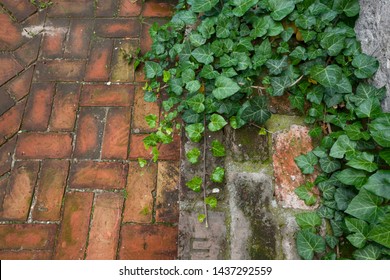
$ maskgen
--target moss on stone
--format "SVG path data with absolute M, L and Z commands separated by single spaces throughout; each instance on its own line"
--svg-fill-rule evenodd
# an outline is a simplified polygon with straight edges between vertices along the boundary
M 304 118 L 299 116 L 291 116 L 283 115 L 273 114 L 269 120 L 265 123 L 265 127 L 270 133 L 274 133 L 278 131 L 289 129 L 291 125 L 304 125 Z

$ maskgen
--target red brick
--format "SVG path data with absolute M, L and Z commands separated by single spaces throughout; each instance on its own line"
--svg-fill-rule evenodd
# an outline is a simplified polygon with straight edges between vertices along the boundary
M 71 154 L 72 148 L 72 138 L 70 134 L 48 133 L 36 133 L 33 132 L 29 133 L 22 133 L 18 138 L 16 150 L 16 157 L 20 159 L 54 159 L 69 158 Z
M 145 66 L 141 65 L 139 66 L 138 66 L 135 72 L 135 82 L 141 82 L 143 83 L 147 81 L 146 77 L 145 76 L 144 67 Z M 141 39 L 141 45 L 142 43 L 143 39 L 142 41 Z
M 9 179 L 9 174 L 5 174 L 4 176 L 0 176 L 0 211 L 4 210 L 3 209 L 2 203 L 3 203 L 7 190 L 8 183 Z
M 81 106 L 128 106 L 132 105 L 133 101 L 134 90 L 134 86 L 130 85 L 121 85 L 117 84 L 109 85 L 87 85 L 89 84 L 83 86 L 82 91 L 80 103 Z
M 102 189 L 123 189 L 125 186 L 128 167 L 127 164 L 123 164 L 119 162 L 104 162 L 82 161 L 73 164 L 71 169 L 69 183 L 70 188 Z
M 0 88 L 0 116 L 11 108 L 15 103 L 14 101 L 6 91 L 2 88 Z
M 51 19 L 46 22 L 46 28 L 47 30 L 44 35 L 41 46 L 41 58 L 47 58 L 51 59 L 56 58 L 61 58 L 63 54 L 65 41 L 69 26 L 69 19 Z
M 77 129 L 76 145 L 75 146 L 74 157 L 79 158 L 83 158 L 96 159 L 100 158 L 100 152 L 103 133 L 104 127 L 104 119 L 106 115 L 105 109 L 101 108 L 91 108 L 81 108 Z
M 8 140 L 4 145 L 0 146 L 0 177 L 7 172 L 11 171 L 12 158 L 13 156 L 16 143 L 16 137 L 11 138 L 13 139 Z
M 63 17 L 82 18 L 93 17 L 94 1 L 88 0 L 69 0 L 67 1 L 53 1 L 54 4 L 48 9 L 48 17 Z
M 119 193 L 104 193 L 96 196 L 96 201 L 94 207 L 93 215 L 92 219 L 87 252 L 86 259 L 95 260 L 112 260 L 116 259 L 116 255 L 118 244 L 119 234 L 121 219 L 121 215 L 123 204 L 123 195 Z
M 69 168 L 69 162 L 66 160 L 44 160 L 42 163 L 40 175 L 37 185 L 37 200 L 32 213 L 33 220 L 46 221 L 55 221 L 60 220 L 60 213 L 62 200 Z
M 174 8 L 174 4 L 157 1 L 146 1 L 144 4 L 144 8 L 142 14 L 145 17 L 171 17 L 173 13 Z
M 143 139 L 148 135 L 142 134 L 132 134 L 130 141 L 130 151 L 129 158 L 132 159 L 144 158 L 148 159 L 152 158 L 151 149 L 146 150 L 143 143 Z M 172 143 L 168 144 L 164 144 L 160 146 L 159 153 L 159 159 L 164 160 L 179 160 L 180 154 L 180 136 L 175 135 Z
M 44 82 L 49 81 L 80 81 L 83 79 L 85 68 L 85 61 L 57 60 L 53 60 L 51 61 L 39 61 L 36 66 L 35 70 L 35 74 L 34 81 Z
M 112 66 L 111 81 L 116 82 L 134 82 L 134 61 L 133 59 L 129 65 L 128 59 L 126 59 L 125 55 L 130 55 L 135 56 L 136 53 L 139 46 L 139 40 L 129 39 L 131 40 L 122 40 L 117 42 L 114 49 Z
M 129 143 L 130 125 L 130 108 L 126 107 L 120 107 L 116 108 L 109 108 L 106 124 L 103 140 L 102 151 L 102 159 L 126 159 L 127 157 Z
M 179 180 L 179 162 L 169 162 L 159 161 L 158 164 L 157 190 L 156 201 L 156 222 L 177 223 L 179 218 L 178 196 Z
M 122 37 L 134 38 L 139 36 L 141 27 L 139 21 L 135 19 L 131 19 L 123 18 L 112 19 L 100 18 L 101 19 L 96 19 L 95 24 L 95 31 L 97 35 L 102 37 L 117 38 L 124 38 Z
M 14 59 L 8 54 L 0 54 L 0 85 L 4 84 L 6 82 L 12 78 L 16 75 L 21 71 L 23 70 L 23 67 Z
M 3 260 L 49 260 L 51 259 L 52 251 L 42 250 L 33 250 L 35 251 L 25 250 L 17 251 L 3 250 L 5 251 L 0 251 L 0 259 Z
M 146 102 L 144 99 L 144 91 L 141 87 L 137 87 L 135 91 L 134 109 L 133 118 L 132 129 L 134 130 L 138 130 L 141 132 L 150 132 L 154 130 L 156 130 L 150 128 L 145 120 L 145 116 L 152 114 L 159 116 L 159 107 L 157 103 L 153 102 Z
M 93 41 L 92 49 L 90 54 L 88 63 L 86 69 L 85 81 L 108 81 L 110 72 L 110 67 L 111 57 L 113 45 L 112 40 L 108 39 L 104 39 L 102 40 L 97 40 Z
M 121 244 L 119 252 L 119 258 L 123 260 L 171 260 L 177 258 L 177 227 L 171 227 L 164 225 L 123 225 L 121 232 Z
M 296 188 L 308 181 L 313 181 L 315 176 L 312 175 L 308 176 L 303 175 L 295 163 L 294 158 L 302 154 L 309 152 L 313 148 L 311 139 L 308 133 L 308 128 L 302 126 L 292 125 L 289 131 L 276 133 L 273 134 L 273 160 L 275 183 L 275 195 L 278 202 L 284 207 L 292 208 L 309 209 L 302 200 L 298 198 L 294 192 L 295 188 Z
M 36 36 L 21 47 L 16 51 L 14 53 L 15 55 L 18 59 L 21 65 L 25 67 L 29 66 L 32 63 L 37 59 L 41 42 L 42 36 L 38 35 L 40 36 Z
M 0 51 L 7 50 L 13 50 L 17 48 L 23 41 L 23 38 L 21 34 L 22 33 L 22 29 L 18 23 L 13 22 L 9 15 L 5 14 L 7 13 L 2 13 L 2 11 L 0 8 L 0 27 L 1 25 L 0 32 Z
M 8 91 L 10 94 L 15 100 L 19 100 L 26 96 L 29 92 L 32 79 L 32 76 L 34 71 L 34 67 L 31 67 L 26 70 L 20 74 L 11 81 L 8 86 Z
M 54 259 L 75 260 L 84 259 L 88 232 L 89 228 L 90 217 L 93 200 L 93 193 L 85 193 L 75 192 L 73 193 L 67 193 L 65 199 L 63 219 L 61 225 L 54 256 Z
M 26 109 L 22 126 L 22 129 L 26 130 L 35 131 L 44 131 L 47 129 L 49 121 L 55 88 L 54 87 L 54 83 L 41 83 L 37 84 L 33 84 L 27 102 Z
M 153 196 L 152 192 L 156 189 L 157 165 L 153 163 L 146 167 L 141 168 L 137 162 L 130 162 L 129 166 L 129 170 L 126 188 L 127 197 L 125 201 L 125 206 L 123 214 L 123 222 L 152 223 L 153 203 Z
M 96 6 L 95 15 L 98 17 L 112 17 L 116 15 L 118 7 L 118 0 L 98 0 Z
M 81 86 L 78 84 L 57 84 L 56 94 L 54 98 L 52 112 L 49 127 L 51 131 L 73 131 L 75 123 Z
M 57 228 L 57 225 L 53 224 L 25 224 L 21 225 L 14 224 L 10 225 L 0 225 L 0 248 L 5 249 L 22 250 L 20 249 L 28 250 L 32 250 L 37 249 L 46 250 L 51 249 L 54 244 L 55 237 Z
M 142 2 L 141 1 L 127 0 L 121 0 L 120 10 L 119 12 L 119 16 L 123 17 L 134 16 L 139 16 L 141 13 L 142 6 Z
M 5 142 L 5 140 L 10 138 L 11 137 L 19 130 L 22 119 L 23 114 L 25 105 L 25 100 L 22 101 L 18 103 L 4 114 L 0 116 L 0 145 Z
M 65 50 L 64 57 L 67 58 L 76 59 L 87 58 L 89 50 L 89 46 L 92 33 L 93 29 L 93 20 L 85 19 L 75 19 L 71 21 L 70 28 L 67 41 L 65 43 Z
M 35 6 L 30 3 L 30 1 L 22 0 L 2 0 L 2 4 L 7 8 L 18 21 L 22 21 L 32 14 L 37 10 Z
M 0 213 L 0 219 L 5 220 L 11 220 L 26 221 L 29 213 L 31 201 L 32 201 L 33 192 L 38 174 L 39 168 L 39 162 L 24 162 L 18 161 L 13 168 L 10 179 L 9 186 L 4 197 L 2 204 L 2 210 Z M 7 248 L 1 246 L 0 248 Z M 1 237 L 0 240 L 4 240 Z

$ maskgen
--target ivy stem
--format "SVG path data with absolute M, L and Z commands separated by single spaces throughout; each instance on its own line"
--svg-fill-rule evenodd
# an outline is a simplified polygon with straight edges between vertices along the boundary
M 301 75 L 296 81 L 291 84 L 288 88 L 290 88 L 297 84 L 297 83 L 301 81 L 301 80 L 304 76 L 305 75 Z
M 268 88 L 260 86 L 253 86 L 255 85 L 249 87 L 256 89 L 265 90 Z M 237 83 L 241 86 L 246 85 L 243 83 Z
M 204 136 L 203 151 L 203 178 L 202 182 L 203 188 L 203 196 L 204 200 L 203 202 L 204 206 L 205 218 L 205 227 L 208 228 L 208 215 L 207 206 L 205 202 L 206 200 L 206 151 L 207 141 L 206 132 Z M 206 129 L 206 117 L 204 114 L 204 126 Z

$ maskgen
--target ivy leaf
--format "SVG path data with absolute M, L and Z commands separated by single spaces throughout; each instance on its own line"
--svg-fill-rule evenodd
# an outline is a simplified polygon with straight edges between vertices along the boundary
M 211 150 L 214 157 L 222 157 L 226 156 L 226 153 L 225 148 L 221 142 L 217 140 L 213 140 L 211 144 Z
M 333 6 L 333 10 L 338 11 L 336 12 L 340 13 L 344 12 L 348 17 L 353 17 L 359 14 L 360 10 L 359 0 L 335 0 Z
M 326 247 L 325 241 L 322 237 L 311 232 L 310 230 L 306 229 L 307 230 L 302 230 L 298 232 L 297 239 L 297 247 L 298 253 L 302 258 L 306 260 L 310 260 L 314 258 L 314 253 L 321 253 L 325 251 Z
M 342 77 L 340 81 L 336 84 L 335 89 L 337 93 L 341 93 L 342 94 L 347 93 L 351 93 L 352 91 L 352 87 L 351 83 L 348 78 L 344 75 L 342 75 Z M 339 102 L 336 103 L 339 104 Z
M 379 62 L 373 57 L 369 56 L 365 54 L 360 54 L 356 56 L 355 56 L 352 62 L 352 66 L 356 68 L 354 72 L 354 73 L 357 78 L 364 79 L 372 77 L 373 75 L 377 70 L 379 66 Z
M 273 89 L 273 93 L 270 95 L 275 96 L 281 96 L 284 94 L 285 90 L 291 83 L 291 81 L 289 77 L 287 76 L 283 76 L 281 77 L 271 77 L 270 79 L 271 85 Z
M 316 197 L 311 191 L 313 184 L 309 183 L 308 184 L 302 185 L 295 189 L 294 192 L 300 199 L 304 200 L 305 204 L 309 206 L 313 205 L 316 203 L 317 199 Z
M 301 60 L 305 60 L 307 59 L 306 50 L 306 49 L 301 46 L 297 46 L 290 54 L 289 56 L 293 58 Z
M 320 65 L 316 65 L 311 68 L 310 73 L 311 78 L 313 79 L 322 85 L 326 87 L 332 87 L 336 86 L 336 85 L 342 77 L 342 71 L 340 67 L 336 65 L 330 65 L 326 67 L 324 67 Z
M 287 63 L 288 58 L 289 57 L 285 56 L 281 59 L 271 59 L 267 60 L 266 65 L 266 66 L 269 70 L 270 74 L 275 75 L 276 75 L 280 74 L 283 70 L 285 68 L 288 66 L 288 61 Z
M 350 154 L 354 152 L 356 147 L 356 142 L 352 141 L 345 135 L 341 135 L 333 145 L 330 151 L 330 156 L 336 158 L 342 159 L 343 158 L 345 154 Z
M 296 26 L 303 29 L 308 29 L 312 27 L 312 26 L 316 24 L 316 18 L 313 16 L 302 15 L 304 14 L 300 15 L 299 15 L 295 21 Z
M 356 155 L 351 158 L 347 163 L 348 166 L 361 170 L 366 170 L 364 171 L 372 172 L 378 169 L 378 168 L 377 164 L 373 162 L 374 160 L 374 155 L 364 152 Z
M 351 101 L 355 103 L 356 106 L 359 106 L 365 101 L 372 98 L 378 98 L 379 100 L 383 99 L 386 93 L 385 94 L 386 91 L 384 87 L 378 89 L 375 87 L 369 84 L 365 83 L 360 83 L 357 88 L 356 91 L 356 95 L 351 96 Z
M 332 32 L 326 32 L 324 36 L 320 42 L 321 47 L 327 50 L 328 55 L 331 56 L 337 56 L 343 49 L 345 45 L 345 36 L 341 34 L 336 34 Z
M 205 65 L 199 73 L 200 77 L 210 80 L 217 78 L 219 76 L 218 72 L 214 70 L 213 66 L 209 65 Z
M 340 182 L 346 185 L 352 185 L 358 188 L 362 187 L 365 183 L 367 180 L 367 174 L 365 171 L 353 169 L 354 168 L 347 168 L 338 173 L 336 177 Z
M 195 74 L 194 70 L 190 69 L 187 69 L 183 71 L 181 75 L 182 79 L 183 84 L 184 83 L 187 83 L 194 80 L 195 78 Z
M 301 155 L 295 158 L 294 160 L 298 167 L 299 167 L 303 174 L 312 174 L 314 171 L 314 166 L 318 163 L 318 159 L 314 154 L 313 152 L 310 152 L 305 155 Z
M 212 114 L 214 115 L 211 115 L 210 123 L 208 125 L 208 129 L 213 132 L 221 130 L 227 123 L 223 117 L 217 114 Z
M 379 154 L 382 159 L 389 165 L 390 165 L 390 149 L 386 149 L 381 151 L 380 152 Z
M 146 61 L 145 64 L 145 68 L 146 78 L 151 79 L 162 75 L 162 70 L 161 65 L 153 61 Z
M 217 203 L 218 203 L 216 198 L 212 196 L 208 196 L 210 197 L 206 197 L 205 200 L 205 204 L 209 205 L 210 207 L 214 209 L 215 208 L 217 207 Z
M 284 31 L 284 28 L 281 22 L 275 22 L 270 16 L 266 16 L 267 20 L 269 24 L 267 35 L 271 37 L 274 36 L 276 36 L 280 34 Z
M 195 192 L 199 192 L 201 191 L 202 179 L 198 176 L 194 176 L 190 181 L 186 182 L 186 186 L 188 187 Z
M 382 111 L 380 101 L 376 98 L 369 98 L 361 103 L 355 111 L 357 116 L 360 118 L 374 118 L 380 115 Z
M 383 147 L 390 148 L 390 113 L 386 113 L 372 121 L 369 125 L 370 134 L 377 143 Z
M 268 109 L 268 105 L 267 98 L 264 96 L 256 96 L 249 100 L 249 106 L 244 109 L 241 114 L 241 118 L 245 121 L 249 122 L 252 121 L 258 124 L 262 124 L 266 122 L 271 116 L 271 114 Z
M 339 241 L 339 239 L 337 237 L 329 235 L 326 235 L 325 237 L 326 243 L 330 248 L 334 249 L 337 245 Z M 336 257 L 332 258 L 334 260 L 337 258 L 334 258 Z
M 288 15 L 294 10 L 295 6 L 295 2 L 292 0 L 268 0 L 268 4 L 271 11 L 272 11 L 270 15 L 274 20 L 279 21 L 286 17 Z
M 153 114 L 148 114 L 150 115 L 145 116 L 145 120 L 150 128 L 155 128 L 157 123 L 157 116 Z
M 191 81 L 187 83 L 185 88 L 191 93 L 193 93 L 199 90 L 201 86 L 200 82 L 197 80 L 193 80 L 195 81 Z
M 316 86 L 310 91 L 308 93 L 306 97 L 307 99 L 308 100 L 313 103 L 318 105 L 321 104 L 324 94 L 324 88 L 320 86 Z
M 192 51 L 192 56 L 200 63 L 207 64 L 205 65 L 212 63 L 214 60 L 213 53 L 210 49 L 210 46 L 208 45 L 204 45 L 197 48 Z
M 216 88 L 212 92 L 212 93 L 216 99 L 221 100 L 233 95 L 234 94 L 240 90 L 240 88 L 238 84 L 231 79 L 223 76 L 219 76 L 216 80 L 215 84 Z
M 194 111 L 197 113 L 200 113 L 204 111 L 205 110 L 205 106 L 204 103 L 205 99 L 203 94 L 196 94 L 196 95 L 192 97 L 186 101 L 187 105 Z
M 242 17 L 250 8 L 259 2 L 259 0 L 234 0 L 232 1 L 234 5 L 235 6 L 237 7 L 233 9 L 233 14 L 238 17 Z
M 345 223 L 348 230 L 354 234 L 352 234 L 348 235 L 347 238 L 351 243 L 355 247 L 360 249 L 364 247 L 366 243 L 367 238 L 365 237 L 367 236 L 369 231 L 369 227 L 367 223 L 365 221 L 347 217 L 346 219 L 345 217 Z
M 335 210 L 332 208 L 326 206 L 325 203 L 324 204 L 320 206 L 320 207 L 317 211 L 318 215 L 322 218 L 326 219 L 330 219 L 334 218 Z
M 390 216 L 388 215 L 380 224 L 374 225 L 374 226 L 371 230 L 368 235 L 368 239 L 376 242 L 388 248 L 390 248 Z
M 345 210 L 348 208 L 349 204 L 351 201 L 356 195 L 352 190 L 345 188 L 337 188 L 335 193 L 334 196 L 338 210 L 344 211 Z
M 182 118 L 185 123 L 190 124 L 199 123 L 201 120 L 201 115 L 197 113 L 190 109 L 183 112 Z
M 146 160 L 142 158 L 138 158 L 138 163 L 141 168 L 145 167 L 147 165 L 147 161 Z
M 194 32 L 190 34 L 189 39 L 191 43 L 194 47 L 199 47 L 205 44 L 206 42 L 206 40 L 201 34 Z
M 190 11 L 181 10 L 183 11 L 178 11 L 172 18 L 171 22 L 178 25 L 184 25 L 182 24 L 190 25 L 195 24 L 197 20 L 197 16 L 196 15 L 193 11 L 189 10 Z
M 338 160 L 332 159 L 331 159 L 328 157 L 322 157 L 324 158 L 320 158 L 319 162 L 322 170 L 327 173 L 332 173 L 337 170 L 341 168 L 341 164 Z
M 215 7 L 218 2 L 219 4 L 219 1 L 217 0 L 191 0 L 193 1 L 188 1 L 191 6 L 192 11 L 196 12 L 197 13 L 201 13 L 209 11 L 214 7 Z
M 345 127 L 345 131 L 347 136 L 352 140 L 357 141 L 362 139 L 366 140 L 366 141 L 370 139 L 370 137 L 369 133 L 365 131 L 364 132 L 360 131 L 364 128 L 360 122 L 356 122 L 352 124 Z
M 195 142 L 199 142 L 202 138 L 204 130 L 204 125 L 201 123 L 194 123 L 196 124 L 187 125 L 185 128 L 187 134 L 191 141 Z
M 359 249 L 357 250 L 353 253 L 353 257 L 358 260 L 376 260 L 380 257 L 381 253 L 380 249 L 376 246 L 372 244 L 370 244 L 368 245 L 362 249 Z
M 216 183 L 222 183 L 224 179 L 225 173 L 225 169 L 221 167 L 216 167 L 212 173 L 211 176 L 210 180 Z
M 322 197 L 327 200 L 331 200 L 334 199 L 334 195 L 336 191 L 336 188 L 334 186 L 330 185 L 319 185 L 319 189 L 320 189 L 322 193 Z
M 198 217 L 197 218 L 200 223 L 203 223 L 206 217 L 204 214 L 198 214 Z
M 297 224 L 302 228 L 300 229 L 307 229 L 314 228 L 321 225 L 322 221 L 318 214 L 314 212 L 309 212 L 307 213 L 300 213 L 296 215 L 296 220 Z
M 186 157 L 187 159 L 190 163 L 194 164 L 198 163 L 199 160 L 198 159 L 201 153 L 199 149 L 198 148 L 194 148 L 192 149 L 186 153 Z
M 170 79 L 168 83 L 169 86 L 171 91 L 177 95 L 180 96 L 182 94 L 183 90 L 183 86 L 182 79 L 178 78 L 172 78 L 174 79 Z
M 375 222 L 378 216 L 379 212 L 379 206 L 383 200 L 379 197 L 362 188 L 357 196 L 353 198 L 345 212 L 359 219 L 364 220 L 370 223 Z
M 269 24 L 266 17 L 256 17 L 255 19 L 254 17 L 253 28 L 251 31 L 250 35 L 252 39 L 257 39 L 255 38 L 261 37 L 267 34 L 269 26 Z
M 366 184 L 364 184 L 363 188 L 378 196 L 380 196 L 386 199 L 390 200 L 390 170 L 380 170 L 368 178 L 368 180 Z

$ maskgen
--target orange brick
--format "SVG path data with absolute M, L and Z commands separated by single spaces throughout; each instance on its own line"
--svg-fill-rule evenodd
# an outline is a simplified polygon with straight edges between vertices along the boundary
M 80 112 L 78 123 L 77 134 L 75 149 L 74 153 L 74 157 L 79 158 L 84 158 L 95 159 L 100 158 L 100 152 L 104 126 L 104 119 L 106 115 L 105 109 L 101 108 L 97 108 L 83 107 Z
M 73 131 L 75 123 L 81 86 L 78 84 L 57 84 L 56 94 L 54 98 L 52 112 L 49 126 L 51 131 Z
M 108 81 L 109 77 L 111 57 L 113 45 L 112 40 L 106 39 L 101 40 L 93 42 L 92 48 L 86 70 L 85 81 Z
M 166 3 L 158 1 L 153 0 L 151 1 L 146 1 L 144 4 L 144 8 L 142 14 L 145 17 L 171 17 L 173 13 L 174 7 L 174 5 L 170 3 Z
M 125 203 L 125 208 L 123 214 L 123 221 L 127 222 L 148 223 L 152 222 L 153 204 L 153 196 L 152 192 L 156 189 L 157 165 L 153 163 L 146 167 L 142 168 L 139 166 L 138 162 L 130 162 L 129 166 L 129 170 L 126 188 L 127 196 Z
M 16 75 L 21 71 L 23 70 L 23 68 L 15 59 L 10 56 L 12 55 L 4 54 L 0 54 L 0 86 L 12 78 Z
M 133 160 L 140 158 L 144 158 L 148 159 L 152 158 L 151 149 L 146 150 L 143 143 L 143 139 L 148 135 L 142 134 L 132 134 L 130 140 L 130 149 L 129 158 Z M 159 155 L 159 159 L 164 160 L 179 160 L 180 154 L 180 137 L 175 134 L 173 142 L 169 144 L 162 144 L 159 150 L 160 154 Z
M 0 248 L 3 249 L 22 250 L 20 249 L 30 250 L 39 249 L 44 250 L 51 249 L 54 244 L 55 237 L 57 228 L 57 225 L 53 224 L 27 224 L 19 225 L 15 224 L 7 225 L 2 224 L 4 225 L 0 225 Z
M 17 57 L 20 64 L 26 67 L 30 65 L 32 63 L 37 59 L 41 42 L 41 35 L 37 35 L 39 36 L 36 36 L 13 53 Z
M 37 184 L 37 201 L 34 207 L 32 216 L 34 220 L 45 221 L 56 221 L 60 219 L 60 213 L 62 200 L 69 168 L 69 162 L 65 160 L 44 160 L 42 163 L 40 177 Z
M 177 238 L 178 234 L 177 227 L 171 227 L 164 225 L 123 225 L 121 231 L 121 244 L 119 252 L 119 258 L 123 260 L 171 260 L 177 258 Z
M 19 100 L 26 96 L 29 92 L 32 79 L 32 76 L 34 71 L 34 67 L 32 66 L 11 81 L 8 86 L 8 91 L 13 98 L 17 100 Z
M 24 116 L 24 120 L 22 125 L 22 129 L 32 131 L 46 131 L 48 126 L 51 111 L 51 107 L 54 94 L 54 83 L 40 83 L 38 84 L 33 84 L 30 93 L 27 103 L 26 107 L 26 111 Z
M 119 16 L 123 17 L 132 16 L 138 16 L 141 14 L 142 4 L 140 1 L 125 0 L 121 0 L 120 10 L 119 12 Z
M 69 25 L 69 19 L 48 19 L 46 23 L 47 27 L 53 30 L 44 34 L 41 46 L 41 58 L 49 58 L 51 59 L 56 58 L 61 58 L 63 54 L 64 44 L 66 36 L 68 31 Z
M 54 159 L 69 158 L 71 154 L 72 148 L 72 138 L 70 134 L 46 133 L 22 133 L 18 138 L 16 150 L 16 157 L 20 159 Z
M 128 167 L 127 164 L 123 164 L 119 162 L 104 162 L 82 161 L 73 164 L 71 170 L 69 181 L 70 188 L 104 189 L 123 189 L 125 186 Z
M 95 31 L 98 36 L 112 38 L 121 38 L 125 37 L 130 38 L 134 38 L 139 37 L 141 27 L 139 21 L 135 19 L 122 18 L 112 19 L 107 19 L 99 18 L 101 19 L 96 19 L 95 24 Z
M 0 219 L 5 220 L 13 220 L 26 221 L 29 213 L 33 192 L 38 174 L 39 166 L 39 162 L 24 162 L 18 161 L 13 168 L 12 173 L 10 179 L 9 188 L 6 193 L 3 200 L 2 205 L 2 210 L 0 213 Z
M 23 38 L 21 34 L 22 30 L 21 26 L 17 23 L 13 22 L 10 16 L 5 13 L 0 13 L 0 26 L 3 28 L 0 28 L 0 49 L 1 51 L 6 50 L 13 50 L 19 46 L 23 41 Z
M 1 251 L 0 252 L 0 259 L 3 260 L 50 260 L 52 255 L 52 251 L 42 250 L 36 250 L 32 251 L 28 250 L 14 251 L 7 250 L 3 250 Z
M 34 81 L 42 82 L 53 81 L 61 81 L 68 82 L 77 81 L 81 81 L 83 78 L 85 70 L 85 62 L 77 60 L 72 61 L 70 60 L 53 60 L 49 61 L 39 61 L 36 66 L 35 70 L 35 74 Z
M 76 59 L 87 58 L 89 51 L 89 46 L 92 33 L 93 29 L 93 20 L 87 19 L 73 19 L 71 22 L 67 41 L 65 43 L 65 48 L 64 57 L 67 58 Z
M 0 116 L 0 144 L 4 143 L 6 139 L 8 139 L 11 137 L 19 130 L 22 119 L 23 114 L 25 105 L 25 100 L 22 101 L 18 103 L 4 114 Z
M 11 169 L 12 159 L 14 152 L 16 141 L 16 137 L 14 137 L 0 147 L 0 177 Z
M 116 85 L 118 84 L 110 85 L 97 85 L 84 85 L 82 89 L 81 100 L 80 102 L 81 106 L 130 106 L 133 102 L 134 86 L 130 85 Z
M 144 92 L 142 88 L 143 87 L 136 87 L 135 93 L 134 108 L 132 128 L 133 130 L 137 129 L 141 132 L 150 132 L 154 130 L 156 130 L 149 127 L 145 120 L 145 116 L 152 114 L 156 115 L 158 118 L 159 114 L 159 107 L 157 103 L 153 102 L 146 102 L 144 99 Z
M 121 215 L 123 204 L 123 195 L 119 193 L 102 193 L 104 194 L 97 195 L 95 204 L 89 237 L 88 249 L 87 250 L 86 259 L 97 260 L 115 260 L 118 245 L 120 225 L 121 221 Z
M 102 159 L 126 159 L 127 157 L 130 129 L 130 109 L 127 107 L 119 107 L 117 108 L 110 108 L 108 112 L 102 147 Z
M 75 192 L 73 193 L 67 193 L 65 199 L 64 212 L 60 230 L 54 255 L 54 259 L 71 260 L 79 260 L 84 258 L 89 227 L 91 210 L 93 201 L 93 193 L 85 193 Z

